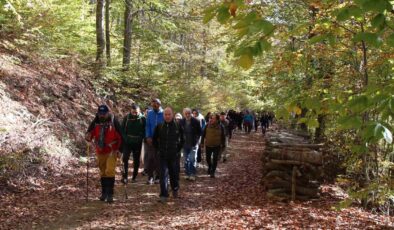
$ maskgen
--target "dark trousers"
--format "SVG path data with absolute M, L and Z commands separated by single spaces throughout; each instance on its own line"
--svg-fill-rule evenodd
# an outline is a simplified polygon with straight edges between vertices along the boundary
M 210 174 L 214 174 L 216 170 L 219 156 L 221 148 L 219 147 L 221 146 L 213 147 L 208 147 L 207 145 L 206 150 L 206 159 L 208 167 L 208 171 Z
M 155 172 L 157 177 L 160 171 L 159 166 L 160 166 L 158 154 L 157 149 L 152 145 L 147 144 L 145 147 L 145 154 L 147 154 L 147 164 L 146 166 L 148 177 L 153 179 Z
M 123 158 L 122 158 L 124 166 L 124 177 L 128 178 L 127 177 L 128 173 L 129 164 L 128 162 L 131 154 L 132 152 L 134 166 L 133 171 L 133 178 L 134 178 L 138 175 L 138 171 L 140 164 L 141 151 L 142 147 L 142 142 L 139 142 L 135 144 L 127 144 L 124 146 L 123 153 Z
M 201 152 L 201 148 L 202 147 L 198 146 L 197 155 L 197 162 L 200 163 L 201 163 L 202 159 Z
M 172 191 L 174 192 L 178 191 L 179 187 L 179 168 L 178 170 L 179 164 L 179 158 L 170 159 L 166 159 L 160 158 L 160 197 L 167 197 L 169 196 L 168 191 L 168 179 L 170 179 L 170 183 Z

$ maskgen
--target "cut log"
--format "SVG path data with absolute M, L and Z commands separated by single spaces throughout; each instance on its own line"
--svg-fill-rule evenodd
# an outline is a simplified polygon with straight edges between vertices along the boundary
M 305 143 L 301 144 L 299 143 L 291 144 L 275 142 L 268 142 L 268 146 L 273 147 L 279 147 L 296 148 L 302 148 L 313 149 L 317 150 L 323 148 L 324 146 L 324 144 L 311 144 Z
M 270 152 L 269 152 L 268 156 L 270 159 L 285 160 L 293 160 L 301 162 L 304 162 L 317 165 L 322 165 L 323 157 L 322 153 L 313 150 L 309 151 L 289 151 L 278 149 L 276 149 Z
M 266 181 L 266 187 L 269 189 L 277 189 L 281 188 L 282 189 L 286 189 L 286 191 L 290 193 L 292 190 L 292 185 L 291 181 L 288 181 L 282 180 L 279 178 L 278 178 L 273 181 Z M 298 184 L 296 184 L 295 189 L 296 194 L 299 195 L 307 195 L 307 196 L 316 198 L 319 197 L 319 189 L 317 188 L 310 188 L 302 186 Z

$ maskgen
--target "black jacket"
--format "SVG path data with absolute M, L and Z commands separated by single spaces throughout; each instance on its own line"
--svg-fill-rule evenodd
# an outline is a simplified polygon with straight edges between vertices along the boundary
M 154 133 L 153 139 L 153 143 L 159 152 L 160 158 L 165 159 L 173 160 L 178 158 L 181 150 L 183 146 L 184 142 L 183 130 L 181 126 L 173 120 L 169 123 L 165 122 L 156 126 Z
M 192 146 L 198 145 L 197 144 L 202 134 L 202 129 L 199 120 L 191 116 L 192 137 Z M 183 130 L 185 130 L 186 122 L 186 118 L 183 118 L 180 122 L 180 124 Z

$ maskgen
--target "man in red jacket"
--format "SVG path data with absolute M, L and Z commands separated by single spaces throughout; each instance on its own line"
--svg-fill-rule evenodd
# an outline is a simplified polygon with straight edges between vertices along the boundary
M 106 200 L 109 204 L 113 202 L 113 198 L 115 179 L 115 170 L 118 156 L 118 152 L 122 141 L 122 136 L 120 125 L 117 119 L 109 112 L 109 108 L 105 105 L 101 105 L 98 107 L 98 111 L 95 118 L 90 125 L 87 131 L 85 138 L 88 142 L 93 141 L 95 145 L 96 149 L 96 153 L 98 165 L 100 172 L 101 180 L 102 194 L 100 198 L 101 202 Z

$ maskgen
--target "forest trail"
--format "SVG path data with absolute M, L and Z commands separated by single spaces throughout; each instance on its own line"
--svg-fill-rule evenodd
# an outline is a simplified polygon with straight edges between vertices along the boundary
M 70 201 L 64 200 L 56 205 L 60 210 L 57 215 L 49 219 L 42 215 L 37 225 L 29 226 L 36 229 L 284 229 L 315 228 L 332 229 L 336 228 L 343 229 L 381 229 L 393 224 L 392 219 L 382 216 L 373 215 L 358 208 L 350 208 L 340 211 L 334 211 L 333 208 L 338 200 L 330 186 L 323 186 L 322 198 L 313 201 L 305 202 L 286 203 L 268 200 L 261 184 L 262 165 L 260 160 L 266 146 L 261 132 L 248 134 L 237 132 L 231 141 L 228 150 L 229 158 L 226 163 L 219 162 L 217 177 L 213 179 L 206 174 L 206 168 L 199 168 L 199 174 L 196 182 L 185 181 L 183 172 L 181 174 L 180 187 L 180 198 L 175 200 L 171 198 L 167 204 L 158 203 L 159 185 L 149 186 L 145 184 L 146 178 L 139 175 L 135 184 L 128 184 L 127 188 L 129 196 L 127 201 L 124 196 L 124 188 L 117 179 L 115 196 L 116 200 L 113 204 L 107 204 L 96 200 L 98 193 L 98 178 L 92 178 L 90 199 L 88 203 L 84 202 L 84 197 L 75 198 L 69 197 Z M 96 176 L 98 170 L 94 168 L 91 173 Z M 84 188 L 81 183 L 81 195 Z

